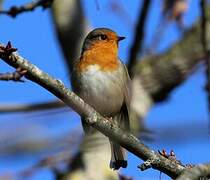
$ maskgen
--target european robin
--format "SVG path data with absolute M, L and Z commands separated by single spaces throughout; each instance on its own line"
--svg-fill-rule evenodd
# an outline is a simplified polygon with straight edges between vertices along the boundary
M 109 118 L 112 122 L 125 131 L 129 131 L 129 100 L 130 102 L 129 83 L 130 78 L 125 65 L 121 61 L 118 57 L 118 42 L 125 38 L 118 36 L 115 32 L 110 29 L 106 28 L 97 28 L 90 32 L 85 39 L 82 49 L 81 55 L 79 59 L 75 61 L 72 76 L 72 83 L 74 91 L 87 103 L 93 107 L 97 111 L 102 115 Z M 123 168 L 127 167 L 127 163 L 125 151 L 119 144 L 110 140 L 111 150 L 111 155 L 110 168 L 116 170 L 123 166 Z M 81 117 L 82 121 L 83 127 L 86 133 L 89 133 L 93 132 L 93 128 L 85 124 L 84 117 Z

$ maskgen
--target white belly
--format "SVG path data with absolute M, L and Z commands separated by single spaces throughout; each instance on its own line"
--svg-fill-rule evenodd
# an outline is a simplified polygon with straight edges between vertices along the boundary
M 80 76 L 78 83 L 80 83 L 80 87 L 79 94 L 86 102 L 92 106 L 98 111 L 104 115 L 108 116 L 117 113 L 120 109 L 122 105 L 124 98 L 124 93 L 122 78 L 122 72 L 118 70 L 117 71 L 107 72 L 100 71 L 100 70 L 99 66 L 95 65 L 90 65 L 92 66 L 89 66 L 87 71 L 83 72 Z

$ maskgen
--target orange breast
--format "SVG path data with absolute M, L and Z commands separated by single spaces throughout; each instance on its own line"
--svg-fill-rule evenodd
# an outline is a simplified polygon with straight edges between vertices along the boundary
M 110 48 L 110 46 L 106 46 L 100 47 L 102 46 L 97 46 L 89 50 L 86 50 L 82 55 L 77 65 L 77 69 L 81 72 L 86 70 L 89 65 L 98 65 L 101 69 L 103 71 L 112 71 L 116 70 L 119 66 L 120 65 L 117 54 L 117 48 Z

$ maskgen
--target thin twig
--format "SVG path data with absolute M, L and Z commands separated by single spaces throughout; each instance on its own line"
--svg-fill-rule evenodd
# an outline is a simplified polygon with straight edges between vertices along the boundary
M 98 0 L 95 0 L 96 8 L 99 12 L 100 9 L 100 6 Z
M 24 82 L 22 79 L 21 79 L 27 71 L 25 70 L 21 70 L 20 68 L 16 68 L 18 69 L 14 72 L 12 73 L 0 73 L 0 80 L 7 81 Z
M 141 12 L 140 12 L 138 21 L 137 22 L 135 30 L 135 34 L 133 43 L 130 50 L 130 54 L 128 64 L 128 72 L 129 70 L 131 77 L 132 75 L 132 68 L 136 65 L 137 59 L 138 54 L 142 47 L 144 36 L 144 32 L 145 24 L 149 8 L 150 3 L 151 5 L 151 0 L 144 0 L 144 1 Z
M 59 173 L 58 167 L 61 163 L 66 165 L 72 160 L 73 156 L 71 151 L 63 151 L 61 152 L 56 154 L 42 159 L 34 165 L 33 166 L 23 170 L 23 171 L 18 172 L 15 176 L 21 178 L 28 178 L 39 170 L 43 168 L 48 168 L 56 172 L 58 171 Z
M 50 7 L 53 1 L 54 0 L 37 0 L 39 1 L 31 2 L 30 3 L 17 7 L 18 6 L 13 6 L 8 10 L 0 10 L 0 14 L 8 15 L 9 16 L 14 18 L 18 15 L 24 12 L 28 12 L 32 11 L 36 8 L 39 7 L 43 7 L 44 9 Z
M 168 25 L 169 25 L 170 22 L 169 19 L 165 18 L 161 18 L 158 25 L 157 26 L 152 36 L 152 39 L 150 45 L 149 43 L 149 47 L 147 47 L 143 50 L 144 55 L 149 56 L 155 56 L 157 53 L 157 49 L 160 44 L 162 39 L 163 39 L 165 33 Z
M 120 2 L 122 1 L 110 0 L 108 4 L 109 8 L 109 9 L 111 12 L 112 13 L 123 23 L 128 30 L 132 30 L 134 26 L 134 24 L 133 20 L 128 12 L 128 8 L 127 10 L 123 5 L 124 4 Z
M 175 178 L 180 175 L 185 168 L 171 160 L 164 157 L 158 153 L 152 150 L 146 146 L 133 135 L 129 133 L 123 131 L 119 128 L 114 125 L 110 120 L 104 118 L 89 105 L 87 104 L 80 98 L 74 93 L 64 86 L 64 84 L 59 80 L 53 78 L 46 73 L 42 71 L 37 67 L 16 53 L 11 53 L 9 54 L 4 52 L 2 47 L 0 44 L 0 58 L 5 62 L 11 66 L 15 68 L 20 67 L 27 70 L 25 77 L 30 80 L 38 84 L 53 94 L 78 113 L 82 116 L 85 116 L 86 123 L 92 126 L 114 141 L 115 141 L 128 150 L 140 158 L 145 161 L 149 159 L 154 159 L 152 164 L 152 168 L 157 169 L 163 172 L 172 178 Z
M 29 167 L 14 173 L 11 172 L 10 175 L 11 178 L 3 178 L 6 177 L 6 174 L 0 175 L 0 179 L 12 179 L 16 178 L 21 179 L 26 179 L 30 178 L 30 176 L 34 175 L 37 171 L 43 168 L 47 168 L 53 171 L 55 174 L 56 176 L 56 173 L 61 173 L 64 171 L 68 168 L 68 164 L 73 160 L 74 156 L 74 152 L 78 147 L 78 142 L 80 142 L 81 135 L 80 134 L 78 130 L 74 130 L 69 133 L 68 132 L 67 137 L 62 137 L 64 138 L 63 140 L 65 141 L 65 138 L 69 139 L 67 141 L 67 142 L 71 148 L 68 147 L 67 149 L 65 148 L 58 152 L 47 156 L 40 159 L 33 165 Z M 61 164 L 65 166 L 66 167 L 65 170 L 63 168 L 61 169 L 59 168 Z

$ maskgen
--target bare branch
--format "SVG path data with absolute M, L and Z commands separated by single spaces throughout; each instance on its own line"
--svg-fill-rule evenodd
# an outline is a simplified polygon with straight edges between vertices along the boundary
M 200 179 L 201 180 L 206 180 L 210 178 L 206 176 L 210 176 L 210 164 L 201 164 L 199 165 L 189 169 L 187 169 L 175 180 L 196 180 Z
M 39 103 L 27 104 L 0 104 L 0 113 L 9 113 L 24 112 L 28 112 L 41 111 L 53 109 L 62 108 L 66 106 L 62 101 L 54 100 L 56 101 L 46 102 Z
M 2 45 L 0 45 L 0 58 L 5 62 L 11 66 L 15 68 L 20 67 L 23 69 L 27 70 L 25 77 L 30 80 L 38 84 L 53 94 L 64 102 L 70 107 L 81 115 L 87 117 L 86 123 L 92 126 L 114 141 L 118 142 L 122 146 L 140 158 L 145 161 L 149 159 L 154 159 L 152 164 L 152 168 L 157 169 L 165 173 L 171 177 L 176 178 L 186 168 L 166 158 L 152 150 L 139 141 L 136 137 L 129 133 L 123 131 L 110 122 L 111 121 L 103 117 L 74 93 L 64 86 L 64 84 L 59 80 L 53 78 L 46 73 L 40 70 L 39 68 L 32 64 L 22 57 L 15 53 L 8 54 L 3 51 Z
M 128 64 L 128 70 L 132 76 L 132 69 L 136 64 L 138 56 L 139 51 L 141 50 L 143 38 L 144 38 L 144 29 L 147 16 L 149 8 L 150 3 L 151 5 L 151 0 L 144 0 L 144 1 L 141 12 L 140 12 L 138 21 L 136 25 L 135 32 L 135 34 L 133 44 L 130 50 L 130 54 Z
M 56 176 L 57 173 L 62 173 L 59 171 L 58 164 L 68 164 L 73 158 L 72 152 L 67 151 L 63 151 L 59 153 L 57 153 L 48 157 L 42 159 L 34 165 L 33 166 L 23 170 L 16 174 L 16 177 L 23 178 L 28 178 L 39 170 L 43 168 L 48 168 L 54 171 Z
M 11 73 L 0 73 L 0 80 L 6 81 L 10 81 L 11 79 L 11 81 L 20 82 L 25 82 L 22 80 L 21 79 L 27 71 L 25 70 L 20 69 L 22 68 L 17 68 L 17 70 L 15 72 Z
M 172 149 L 168 155 L 166 151 L 167 150 L 162 149 L 164 150 L 160 151 L 158 149 L 159 154 L 168 159 L 179 165 L 183 166 L 184 167 L 190 168 L 194 166 L 190 164 L 188 164 L 186 165 L 181 162 L 181 161 L 177 159 L 173 150 Z M 145 162 L 138 166 L 138 168 L 142 169 L 140 170 L 143 171 L 147 169 L 152 168 L 153 164 L 155 163 L 155 159 L 149 159 L 145 161 Z
M 8 10 L 0 10 L 0 14 L 2 14 L 10 16 L 14 18 L 18 15 L 24 12 L 28 12 L 32 11 L 36 8 L 39 7 L 43 7 L 44 9 L 47 8 L 52 5 L 53 0 L 39 0 L 37 1 L 28 3 L 28 4 L 23 5 L 19 7 L 15 6 L 13 6 Z

